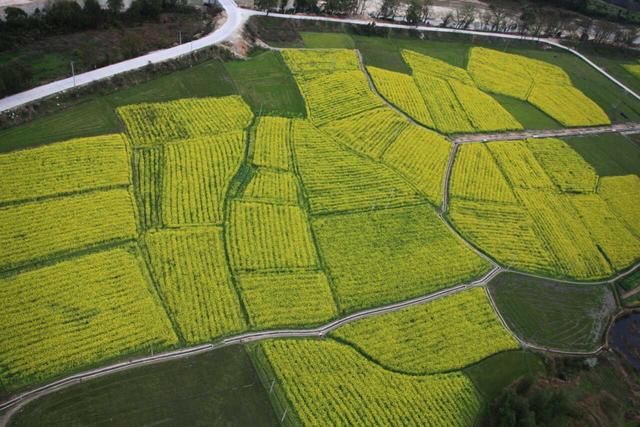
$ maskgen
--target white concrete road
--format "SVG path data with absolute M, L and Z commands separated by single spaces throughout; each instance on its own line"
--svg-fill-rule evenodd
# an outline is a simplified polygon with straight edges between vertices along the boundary
M 233 0 L 218 0 L 226 11 L 227 19 L 223 25 L 212 33 L 195 41 L 170 48 L 153 52 L 142 56 L 77 75 L 74 80 L 72 77 L 57 81 L 0 99 L 0 112 L 13 109 L 22 105 L 96 81 L 108 78 L 118 74 L 142 68 L 151 63 L 157 63 L 187 55 L 193 51 L 220 43 L 228 39 L 243 27 L 244 19 L 252 15 L 265 15 L 266 13 L 248 9 L 239 8 Z M 575 50 L 562 45 L 554 40 L 517 35 L 425 26 L 414 26 L 385 22 L 376 22 L 377 26 L 382 27 L 404 29 L 412 29 L 420 31 L 474 35 L 507 39 L 537 41 L 568 51 L 577 56 L 624 90 L 630 95 L 640 100 L 640 96 L 585 56 Z M 371 20 L 331 18 L 331 17 L 270 13 L 271 16 L 287 19 L 308 20 L 348 23 L 358 25 L 368 25 Z
M 227 18 L 223 25 L 208 35 L 196 40 L 169 48 L 152 52 L 142 56 L 76 75 L 75 79 L 71 77 L 33 88 L 29 90 L 0 99 L 0 111 L 9 110 L 28 103 L 65 91 L 119 74 L 142 68 L 150 64 L 161 62 L 187 55 L 194 51 L 220 43 L 228 39 L 243 23 L 242 15 L 245 11 L 238 8 L 233 0 L 218 0 L 226 11 Z

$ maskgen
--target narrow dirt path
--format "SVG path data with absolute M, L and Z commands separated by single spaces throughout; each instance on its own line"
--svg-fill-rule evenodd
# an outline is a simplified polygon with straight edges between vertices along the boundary
M 519 131 L 472 134 L 455 136 L 451 138 L 452 141 L 459 144 L 479 142 L 489 142 L 494 141 L 517 140 L 532 138 L 561 137 L 591 135 L 611 133 L 631 133 L 640 132 L 640 123 L 622 123 L 606 126 L 568 128 L 560 129 L 527 130 Z

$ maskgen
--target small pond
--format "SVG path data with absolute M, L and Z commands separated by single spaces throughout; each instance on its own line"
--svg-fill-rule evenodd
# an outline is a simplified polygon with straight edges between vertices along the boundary
M 610 330 L 609 343 L 611 347 L 621 353 L 635 368 L 640 369 L 640 312 L 635 312 L 631 314 L 617 319 Z

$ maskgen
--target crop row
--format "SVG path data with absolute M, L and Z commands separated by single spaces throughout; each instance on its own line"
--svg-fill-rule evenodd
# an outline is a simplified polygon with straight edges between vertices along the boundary
M 244 137 L 242 131 L 213 137 L 185 140 L 178 143 L 169 144 L 164 147 L 164 160 L 162 180 L 162 214 L 164 224 L 173 226 L 189 224 L 221 224 L 223 219 L 224 200 L 231 180 L 238 170 L 243 159 Z
M 159 230 L 146 233 L 145 240 L 151 261 L 152 270 L 159 286 L 159 290 L 166 300 L 169 311 L 175 320 L 187 343 L 194 344 L 210 340 L 222 336 L 242 331 L 245 326 L 238 296 L 233 286 L 227 264 L 221 227 L 190 227 L 183 229 Z
M 460 372 L 422 376 L 410 376 L 389 371 L 369 361 L 349 346 L 330 340 L 289 340 L 266 341 L 257 347 L 255 356 L 259 366 L 267 364 L 275 376 L 282 391 L 284 401 L 290 402 L 291 418 L 298 418 L 303 425 L 343 425 L 366 426 L 410 425 L 434 425 L 463 426 L 472 425 L 480 407 L 480 398 L 470 380 Z
M 129 154 L 124 140 L 120 134 L 69 140 L 32 149 L 16 151 L 0 155 L 0 203 L 17 201 L 27 198 L 31 199 L 65 193 L 79 192 L 99 188 L 129 185 L 131 181 L 130 174 Z
M 176 140 L 212 136 L 222 133 L 244 130 L 249 124 L 253 116 L 249 107 L 240 96 L 230 96 L 217 98 L 183 99 L 169 102 L 159 103 L 137 104 L 119 107 L 117 111 L 125 126 L 127 135 L 134 146 L 146 146 L 160 144 Z
M 383 165 L 370 159 L 365 158 L 343 147 L 307 121 L 296 120 L 293 125 L 293 143 L 302 181 L 308 198 L 312 214 L 361 209 L 371 209 L 415 203 L 420 200 L 419 196 L 399 175 Z
M 587 279 L 605 277 L 636 262 L 640 251 L 640 243 L 637 232 L 632 232 L 637 225 L 635 207 L 638 193 L 632 190 L 638 187 L 638 177 L 598 177 L 594 169 L 582 157 L 563 141 L 555 139 L 493 142 L 484 147 L 467 145 L 460 149 L 454 168 L 450 186 L 452 201 L 449 216 L 458 229 L 469 239 L 505 265 L 550 275 Z M 621 189 L 623 181 L 630 189 Z M 507 181 L 514 193 L 505 185 Z
M 136 236 L 136 221 L 133 201 L 127 189 L 115 189 L 81 194 L 67 197 L 0 208 L 0 245 L 3 249 L 3 255 L 0 261 L 0 270 L 18 266 L 43 259 L 49 256 L 117 240 L 132 239 Z
M 437 216 L 431 205 L 424 204 L 415 206 L 377 210 L 366 212 L 323 216 L 313 220 L 313 225 L 325 263 L 335 283 L 336 291 L 342 307 L 352 310 L 398 301 L 429 293 L 447 286 L 464 282 L 489 270 L 489 264 L 472 251 L 453 235 Z

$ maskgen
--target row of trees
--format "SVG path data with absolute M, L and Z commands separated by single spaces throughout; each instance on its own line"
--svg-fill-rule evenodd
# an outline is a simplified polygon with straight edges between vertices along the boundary
M 42 10 L 38 9 L 31 15 L 27 15 L 22 9 L 14 7 L 6 7 L 4 21 L 0 20 L 0 33 L 4 34 L 32 32 L 37 32 L 41 35 L 67 33 L 81 30 L 101 28 L 132 21 L 137 22 L 150 19 L 154 19 L 164 12 L 170 12 L 192 10 L 186 4 L 186 0 L 134 0 L 126 11 L 123 10 L 123 0 L 107 0 L 107 10 L 103 9 L 97 0 L 84 0 L 83 7 L 75 0 L 57 0 L 50 3 Z M 0 45 L 0 50 L 8 47 Z
M 461 29 L 473 28 L 485 31 L 517 33 L 537 37 L 563 37 L 576 38 L 583 41 L 590 40 L 596 43 L 631 46 L 640 33 L 637 27 L 627 28 L 608 21 L 599 21 L 555 8 L 544 8 L 534 4 L 520 10 L 508 9 L 495 4 L 490 4 L 489 8 L 481 11 L 472 4 L 466 4 L 442 16 L 434 16 L 431 0 L 383 0 L 374 17 L 381 19 L 400 19 L 411 24 L 423 24 L 438 17 L 440 26 Z M 318 8 L 316 0 L 298 0 L 292 12 L 306 12 L 325 13 L 333 15 L 364 14 L 369 0 L 327 0 L 322 9 Z M 280 0 L 256 0 L 256 7 L 263 10 L 279 10 Z

